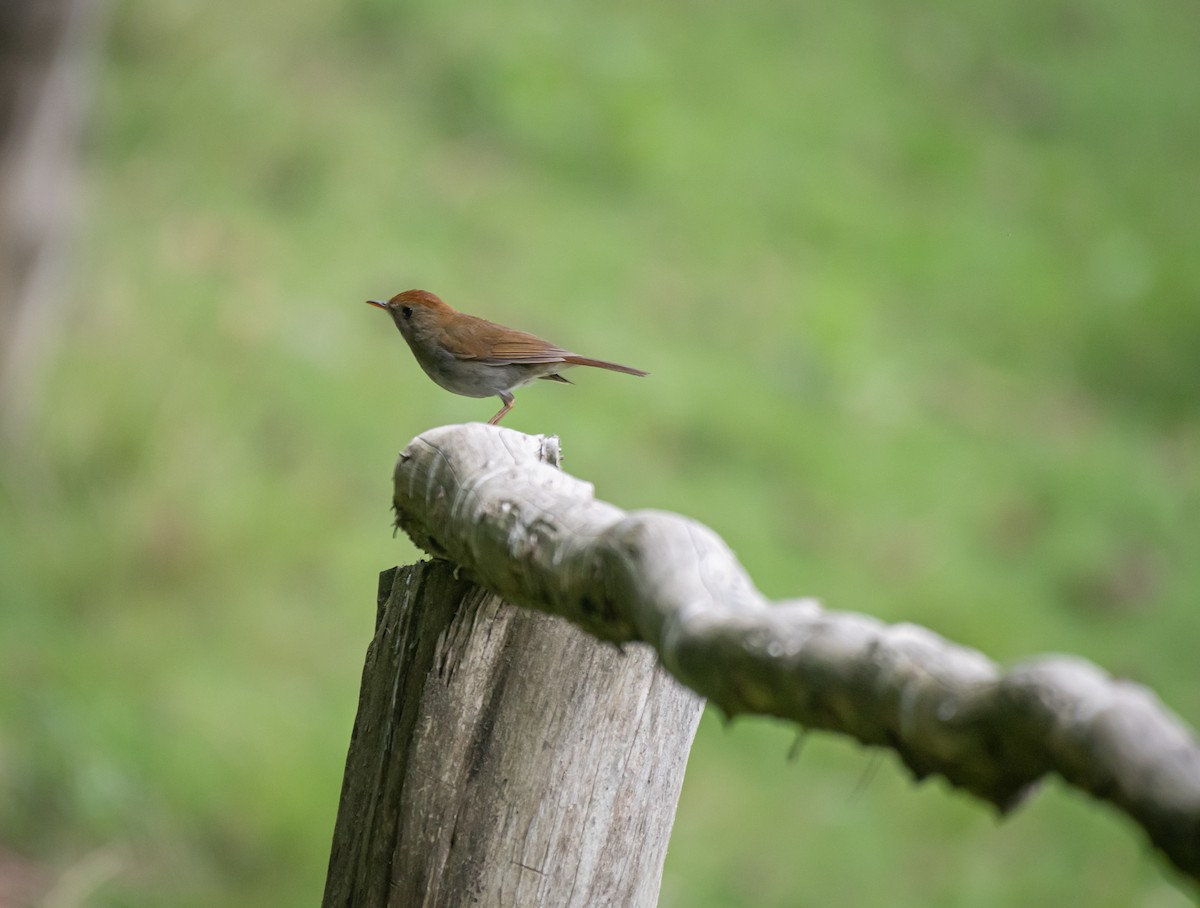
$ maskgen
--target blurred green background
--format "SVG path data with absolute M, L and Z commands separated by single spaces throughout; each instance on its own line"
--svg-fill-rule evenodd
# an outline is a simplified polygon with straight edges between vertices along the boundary
M 422 286 L 464 309 L 654 373 L 644 381 L 597 372 L 522 392 L 506 426 L 561 435 L 568 468 L 620 506 L 674 509 L 713 526 L 771 597 L 818 595 L 829 607 L 918 622 L 1007 663 L 1046 651 L 1074 652 L 1151 686 L 1186 720 L 1200 723 L 1200 153 L 1200 19 L 1191 0 L 1017 0 L 1005 3 L 637 3 L 126 0 L 112 2 L 88 143 L 80 254 L 63 328 L 31 426 L 4 456 L 0 496 L 0 844 L 77 878 L 78 905 L 292 906 L 318 903 L 379 570 L 419 555 L 389 531 L 389 474 L 396 452 L 426 427 L 490 417 L 496 403 L 450 396 L 422 376 L 391 323 L 362 300 Z M 1191 895 L 1121 816 L 1053 783 L 1006 822 L 938 782 L 916 788 L 892 759 L 819 734 L 789 763 L 790 730 L 762 720 L 723 724 L 708 715 L 697 738 L 668 860 L 661 903 L 670 906 L 1185 906 Z

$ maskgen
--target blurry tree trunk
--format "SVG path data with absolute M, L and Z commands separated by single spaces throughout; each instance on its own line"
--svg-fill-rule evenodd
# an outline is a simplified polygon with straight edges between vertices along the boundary
M 368 651 L 340 802 L 323 905 L 333 906 L 594 905 L 649 906 L 656 904 L 667 842 L 702 701 L 659 668 L 653 650 L 639 646 L 624 650 L 598 641 L 561 619 L 518 608 L 474 585 L 444 560 L 388 570 L 381 577 L 376 633 Z
M 0 5 L 0 433 L 17 432 L 32 404 L 34 370 L 54 320 L 62 284 L 75 186 L 80 131 L 89 90 L 86 76 L 98 33 L 100 0 L 1 0 Z

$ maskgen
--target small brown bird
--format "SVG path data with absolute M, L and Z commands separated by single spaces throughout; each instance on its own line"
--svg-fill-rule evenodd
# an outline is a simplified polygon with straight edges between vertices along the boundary
M 571 383 L 559 373 L 570 366 L 591 366 L 638 376 L 648 375 L 645 371 L 613 363 L 580 356 L 536 336 L 456 311 L 431 292 L 415 289 L 397 294 L 388 301 L 370 300 L 365 302 L 389 312 L 423 370 L 440 386 L 456 394 L 477 398 L 497 395 L 504 405 L 488 422 L 496 425 L 512 409 L 514 402 L 513 390 L 541 379 Z

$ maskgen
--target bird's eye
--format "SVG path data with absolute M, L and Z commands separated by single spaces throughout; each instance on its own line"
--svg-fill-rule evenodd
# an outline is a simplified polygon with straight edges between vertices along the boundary
M 410 318 L 413 310 L 410 306 L 402 306 L 401 311 L 402 317 L 406 319 L 406 320 Z

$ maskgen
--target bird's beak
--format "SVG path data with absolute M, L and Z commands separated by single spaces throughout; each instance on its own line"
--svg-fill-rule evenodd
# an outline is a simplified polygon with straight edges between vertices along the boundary
M 366 303 L 381 309 L 387 310 L 388 306 L 386 302 L 384 302 L 377 300 L 367 300 Z

